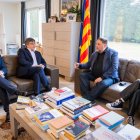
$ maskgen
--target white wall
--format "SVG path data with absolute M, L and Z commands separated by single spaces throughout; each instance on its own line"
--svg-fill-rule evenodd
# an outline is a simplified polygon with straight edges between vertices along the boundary
M 26 9 L 29 9 L 39 7 L 45 6 L 45 0 L 28 0 L 30 1 L 26 1 Z
M 45 7 L 45 0 L 28 0 L 30 1 L 26 1 L 26 9 L 29 9 L 39 7 Z M 51 0 L 51 16 L 57 15 L 58 17 L 59 15 L 59 10 L 60 12 L 59 8 L 59 4 L 60 0 Z
M 20 22 L 20 4 L 16 3 L 0 2 L 0 13 L 2 13 L 4 21 L 5 32 L 6 38 L 6 43 L 16 42 L 16 38 L 17 34 L 20 34 L 21 25 Z

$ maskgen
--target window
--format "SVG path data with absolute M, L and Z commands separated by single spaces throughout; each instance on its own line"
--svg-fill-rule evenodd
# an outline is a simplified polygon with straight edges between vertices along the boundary
M 124 58 L 131 59 L 140 60 L 140 20 L 140 16 L 138 16 L 140 12 L 140 0 L 105 0 L 105 9 L 104 13 L 103 26 L 102 36 L 103 36 L 109 40 L 109 47 L 110 47 L 118 51 L 119 53 L 119 57 Z
M 27 10 L 27 32 L 26 30 L 27 34 L 27 37 L 31 37 L 33 38 L 38 42 L 42 43 L 42 23 L 46 22 L 45 21 L 45 8 L 37 8 L 35 9 Z

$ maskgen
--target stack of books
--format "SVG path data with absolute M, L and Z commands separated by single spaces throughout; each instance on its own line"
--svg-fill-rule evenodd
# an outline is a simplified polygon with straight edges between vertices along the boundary
M 85 123 L 81 121 L 77 120 L 74 122 L 74 125 L 69 126 L 63 131 L 65 132 L 64 135 L 65 137 L 71 140 L 75 140 L 80 138 L 85 135 L 86 135 L 86 130 L 89 129 L 89 125 L 88 125 Z
M 75 93 L 73 92 L 72 91 L 72 90 L 66 87 L 64 87 L 59 89 L 53 90 L 47 94 L 48 96 L 48 98 L 44 101 L 52 107 L 57 109 L 61 106 L 63 102 L 71 99 L 75 97 Z
M 34 106 L 27 106 L 25 109 L 25 110 L 32 118 L 33 114 L 36 114 L 40 112 L 47 111 L 51 108 L 44 103 L 34 102 L 37 104 Z
M 91 101 L 88 100 L 81 97 L 76 97 L 73 99 L 71 99 L 62 103 L 62 108 L 61 106 L 60 110 L 71 117 L 71 118 L 76 119 L 82 114 L 82 111 L 90 107 L 91 107 Z
M 65 128 L 73 124 L 74 124 L 73 120 L 72 120 L 66 116 L 62 116 L 51 120 L 48 122 L 49 128 L 48 132 L 49 130 L 49 135 L 51 133 L 55 138 L 59 138 L 61 132 L 64 131 Z
M 33 118 L 35 122 L 35 124 L 41 128 L 41 130 L 45 131 L 49 128 L 48 125 L 49 120 L 63 116 L 63 114 L 57 110 L 56 109 L 52 109 L 48 111 L 44 111 L 37 113 L 36 112 L 33 116 Z
M 97 105 L 95 106 L 94 106 L 83 111 L 82 114 L 84 114 L 80 117 L 84 117 L 82 118 L 88 121 L 88 122 L 92 122 L 99 118 L 101 116 L 109 112 L 109 111 L 102 107 L 103 106 Z
M 18 104 L 22 104 L 29 105 L 31 100 L 30 99 L 29 97 L 22 96 L 18 96 L 17 101 Z
M 22 96 L 18 96 L 16 106 L 16 110 L 22 110 L 26 108 L 27 106 L 31 105 L 31 101 L 29 97 Z
M 122 128 L 118 133 L 119 135 L 123 137 L 127 140 L 140 140 L 140 129 L 137 128 L 131 125 L 128 124 Z
M 95 121 L 95 126 L 96 128 L 101 127 L 99 126 L 105 127 L 109 129 L 113 129 L 119 126 L 121 126 L 119 125 L 123 123 L 121 122 L 123 122 L 125 118 L 117 113 L 113 111 L 110 112 L 100 117 L 99 118 L 99 119 Z
M 91 133 L 90 133 L 87 135 L 81 138 L 80 140 L 127 140 L 116 133 L 106 128 L 102 127 L 101 127 L 97 129 Z

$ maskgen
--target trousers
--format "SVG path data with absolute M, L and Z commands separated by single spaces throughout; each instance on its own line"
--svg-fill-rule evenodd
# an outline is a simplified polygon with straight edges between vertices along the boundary
M 91 101 L 92 101 L 99 97 L 108 87 L 114 83 L 115 83 L 115 80 L 111 78 L 105 79 L 104 79 L 100 82 L 95 85 L 97 86 L 94 86 L 94 87 L 90 89 L 90 81 L 94 80 L 93 81 L 96 79 L 93 75 L 92 72 L 84 72 L 80 74 L 80 88 L 82 96 L 87 99 Z
M 9 96 L 10 98 L 11 94 L 15 94 L 16 91 L 17 93 L 17 87 L 9 81 L 7 79 L 0 77 L 0 98 L 2 102 L 5 112 L 9 112 L 9 107 L 10 101 Z
M 128 116 L 134 116 L 137 109 L 138 109 L 140 102 L 140 80 L 136 80 L 135 82 L 130 85 L 126 88 L 120 93 L 124 101 L 125 101 L 129 100 L 129 106 L 128 113 L 127 111 Z

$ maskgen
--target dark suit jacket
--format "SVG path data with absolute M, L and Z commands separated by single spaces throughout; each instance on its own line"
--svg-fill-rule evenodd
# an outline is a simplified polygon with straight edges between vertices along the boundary
M 105 54 L 103 62 L 103 76 L 105 79 L 109 78 L 113 78 L 117 80 L 119 80 L 118 72 L 119 62 L 118 56 L 118 52 L 117 52 L 114 50 L 107 47 L 105 51 Z M 94 63 L 97 58 L 98 54 L 98 52 L 94 52 L 91 57 L 89 61 L 88 62 L 84 64 L 80 64 L 80 67 L 78 68 L 85 69 L 90 69 L 92 68 Z
M 19 48 L 18 55 L 18 61 L 17 76 L 21 77 L 19 76 L 23 76 L 27 75 L 29 68 L 31 68 L 33 64 L 33 59 L 30 52 L 27 48 L 21 48 L 20 50 Z M 41 52 L 35 51 L 35 53 L 38 65 L 39 64 L 43 64 L 46 68 L 46 63 L 41 54 L 39 53 Z
M 6 76 L 7 72 L 7 69 L 4 62 L 2 57 L 1 56 L 0 54 L 0 71 L 3 71 L 5 76 Z

